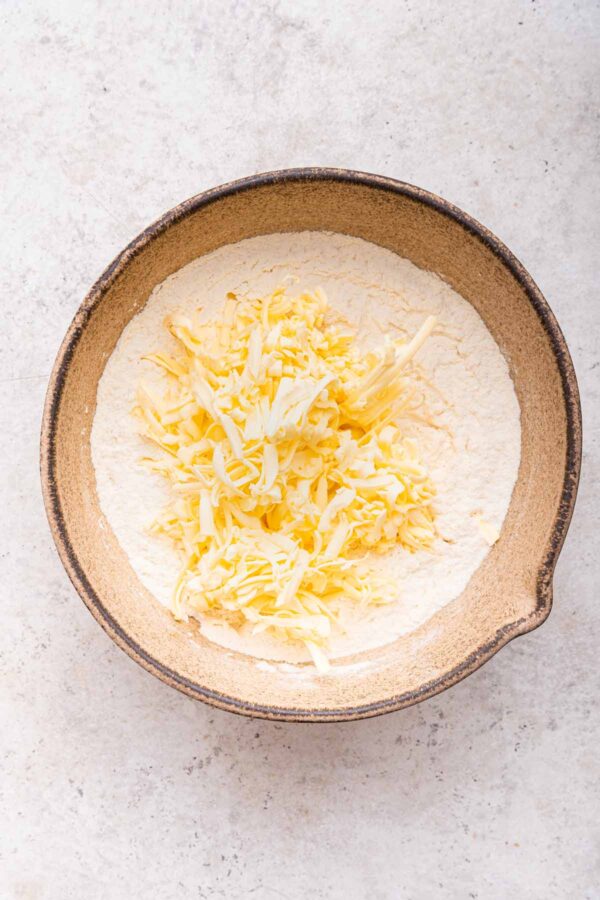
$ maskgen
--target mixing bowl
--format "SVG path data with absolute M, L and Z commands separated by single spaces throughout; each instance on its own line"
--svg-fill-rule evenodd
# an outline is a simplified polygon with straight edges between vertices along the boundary
M 581 422 L 577 384 L 567 346 L 554 316 L 527 271 L 494 235 L 455 206 L 424 190 L 388 178 L 337 169 L 298 169 L 253 176 L 203 193 L 180 204 L 144 231 L 111 263 L 83 301 L 62 343 L 49 384 L 43 422 L 41 460 L 43 491 L 52 533 L 68 575 L 96 620 L 132 658 L 168 684 L 220 708 L 254 716 L 293 721 L 330 721 L 356 719 L 399 709 L 432 696 L 470 674 L 516 636 L 531 631 L 545 620 L 551 609 L 553 570 L 572 515 L 579 475 Z M 128 322 L 144 305 L 154 287 L 188 262 L 225 244 L 260 234 L 318 229 L 357 236 L 395 252 L 422 268 L 437 273 L 477 309 L 507 360 L 521 408 L 522 442 L 519 475 L 500 537 L 461 595 L 418 629 L 389 645 L 339 661 L 327 676 L 317 677 L 312 669 L 300 666 L 283 671 L 209 642 L 188 625 L 176 622 L 140 583 L 99 508 L 90 449 L 90 437 L 98 383 L 107 359 Z

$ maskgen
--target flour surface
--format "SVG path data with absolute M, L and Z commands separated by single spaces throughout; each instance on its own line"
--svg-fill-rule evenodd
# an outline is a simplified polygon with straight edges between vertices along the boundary
M 393 575 L 399 591 L 394 604 L 358 615 L 349 604 L 340 631 L 331 637 L 330 656 L 336 658 L 385 644 L 416 628 L 460 594 L 490 549 L 484 535 L 489 525 L 500 531 L 517 477 L 520 455 L 520 411 L 506 362 L 475 309 L 440 279 L 385 249 L 356 238 L 319 232 L 265 235 L 224 247 L 187 265 L 156 287 L 143 310 L 128 324 L 108 362 L 99 385 L 91 443 L 100 507 L 143 584 L 162 603 L 168 606 L 181 561 L 168 541 L 149 535 L 146 529 L 170 497 L 159 475 L 148 472 L 137 463 L 147 449 L 130 414 L 139 380 L 159 384 L 164 374 L 140 357 L 153 351 L 174 349 L 175 342 L 162 325 L 166 316 L 176 310 L 189 311 L 202 307 L 206 321 L 218 314 L 227 292 L 251 296 L 268 294 L 285 281 L 291 291 L 323 287 L 331 307 L 354 325 L 364 346 L 380 345 L 387 331 L 396 336 L 415 333 L 426 315 L 435 315 L 440 323 L 419 354 L 418 365 L 426 385 L 427 400 L 438 427 L 411 425 L 438 491 L 436 506 L 440 535 L 432 552 L 410 554 L 400 548 L 372 561 Z M 212 622 L 202 622 L 202 631 L 213 641 L 262 658 L 295 662 L 310 658 L 303 648 L 285 644 L 264 634 L 255 637 Z

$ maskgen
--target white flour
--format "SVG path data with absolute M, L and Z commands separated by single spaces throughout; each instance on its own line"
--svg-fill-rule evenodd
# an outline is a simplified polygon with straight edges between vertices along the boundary
M 261 236 L 224 247 L 187 265 L 156 288 L 142 311 L 127 326 L 107 364 L 99 385 L 91 443 L 100 506 L 142 583 L 164 604 L 168 605 L 181 560 L 167 541 L 148 535 L 146 529 L 170 497 L 161 478 L 137 465 L 147 447 L 138 435 L 131 411 L 138 381 L 159 382 L 164 375 L 151 363 L 141 362 L 142 355 L 175 345 L 162 324 L 167 313 L 203 308 L 206 320 L 216 316 L 228 291 L 255 296 L 269 293 L 291 275 L 290 290 L 323 287 L 332 306 L 356 325 L 361 342 L 378 345 L 388 329 L 398 337 L 397 325 L 412 335 L 429 313 L 438 317 L 439 326 L 420 352 L 417 360 L 430 384 L 428 401 L 442 430 L 413 426 L 438 492 L 436 506 L 441 536 L 432 552 L 410 554 L 400 548 L 383 557 L 374 557 L 375 563 L 393 574 L 398 586 L 398 601 L 358 618 L 349 605 L 343 631 L 331 637 L 330 656 L 338 657 L 388 643 L 401 634 L 416 628 L 461 593 L 489 550 L 479 519 L 500 530 L 517 476 L 520 457 L 520 411 L 506 362 L 475 309 L 435 275 L 423 271 L 391 252 L 356 238 L 316 232 Z M 202 623 L 202 631 L 216 642 L 262 658 L 295 661 L 309 659 L 303 648 L 284 645 L 267 635 L 252 637 L 214 623 Z

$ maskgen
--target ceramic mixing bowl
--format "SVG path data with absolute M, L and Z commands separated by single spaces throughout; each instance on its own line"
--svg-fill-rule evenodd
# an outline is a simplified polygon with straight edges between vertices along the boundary
M 355 719 L 400 709 L 438 693 L 475 670 L 512 639 L 539 626 L 551 611 L 553 570 L 571 518 L 579 476 L 581 423 L 577 384 L 565 340 L 547 303 L 525 269 L 496 237 L 462 211 L 427 191 L 387 178 L 336 169 L 299 169 L 255 176 L 208 191 L 180 204 L 143 232 L 113 261 L 85 298 L 62 343 L 50 381 L 43 422 L 41 465 L 45 501 L 52 532 L 68 575 L 92 614 L 118 645 L 154 675 L 193 697 L 237 713 L 291 721 L 329 721 Z M 499 539 L 460 596 L 418 629 L 388 645 L 344 660 L 325 677 L 316 677 L 302 668 L 287 672 L 257 666 L 254 658 L 218 647 L 178 622 L 142 586 L 99 508 L 90 449 L 90 437 L 98 383 L 107 359 L 128 322 L 144 305 L 154 287 L 188 262 L 225 244 L 260 234 L 320 229 L 357 236 L 400 254 L 421 268 L 437 273 L 477 309 L 507 360 L 521 408 L 522 443 L 519 475 Z

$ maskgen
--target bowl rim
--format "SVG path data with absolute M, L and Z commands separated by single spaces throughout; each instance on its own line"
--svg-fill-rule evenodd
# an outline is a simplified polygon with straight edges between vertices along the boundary
M 476 670 L 515 637 L 533 630 L 545 621 L 552 607 L 552 581 L 555 565 L 564 542 L 575 504 L 581 467 L 582 441 L 581 407 L 575 371 L 565 339 L 554 315 L 540 290 L 519 260 L 490 230 L 452 203 L 422 188 L 392 178 L 354 170 L 323 167 L 307 167 L 271 171 L 242 178 L 202 192 L 176 205 L 147 227 L 125 247 L 107 267 L 90 289 L 76 313 L 60 346 L 48 384 L 42 420 L 40 455 L 40 469 L 43 497 L 52 535 L 62 562 L 73 585 L 94 617 L 109 635 L 132 659 L 166 683 L 191 696 L 216 707 L 248 716 L 295 722 L 333 722 L 360 719 L 394 711 L 415 704 L 445 690 Z M 560 376 L 566 411 L 566 453 L 563 486 L 546 552 L 538 569 L 536 584 L 536 606 L 530 614 L 504 627 L 450 671 L 412 691 L 379 701 L 328 709 L 281 707 L 246 702 L 198 685 L 163 664 L 143 649 L 111 615 L 89 581 L 70 539 L 58 492 L 56 474 L 56 446 L 58 413 L 71 359 L 92 312 L 129 262 L 170 227 L 189 215 L 226 197 L 273 184 L 310 181 L 351 183 L 401 195 L 426 205 L 452 220 L 483 243 L 511 273 L 523 290 L 548 336 Z

